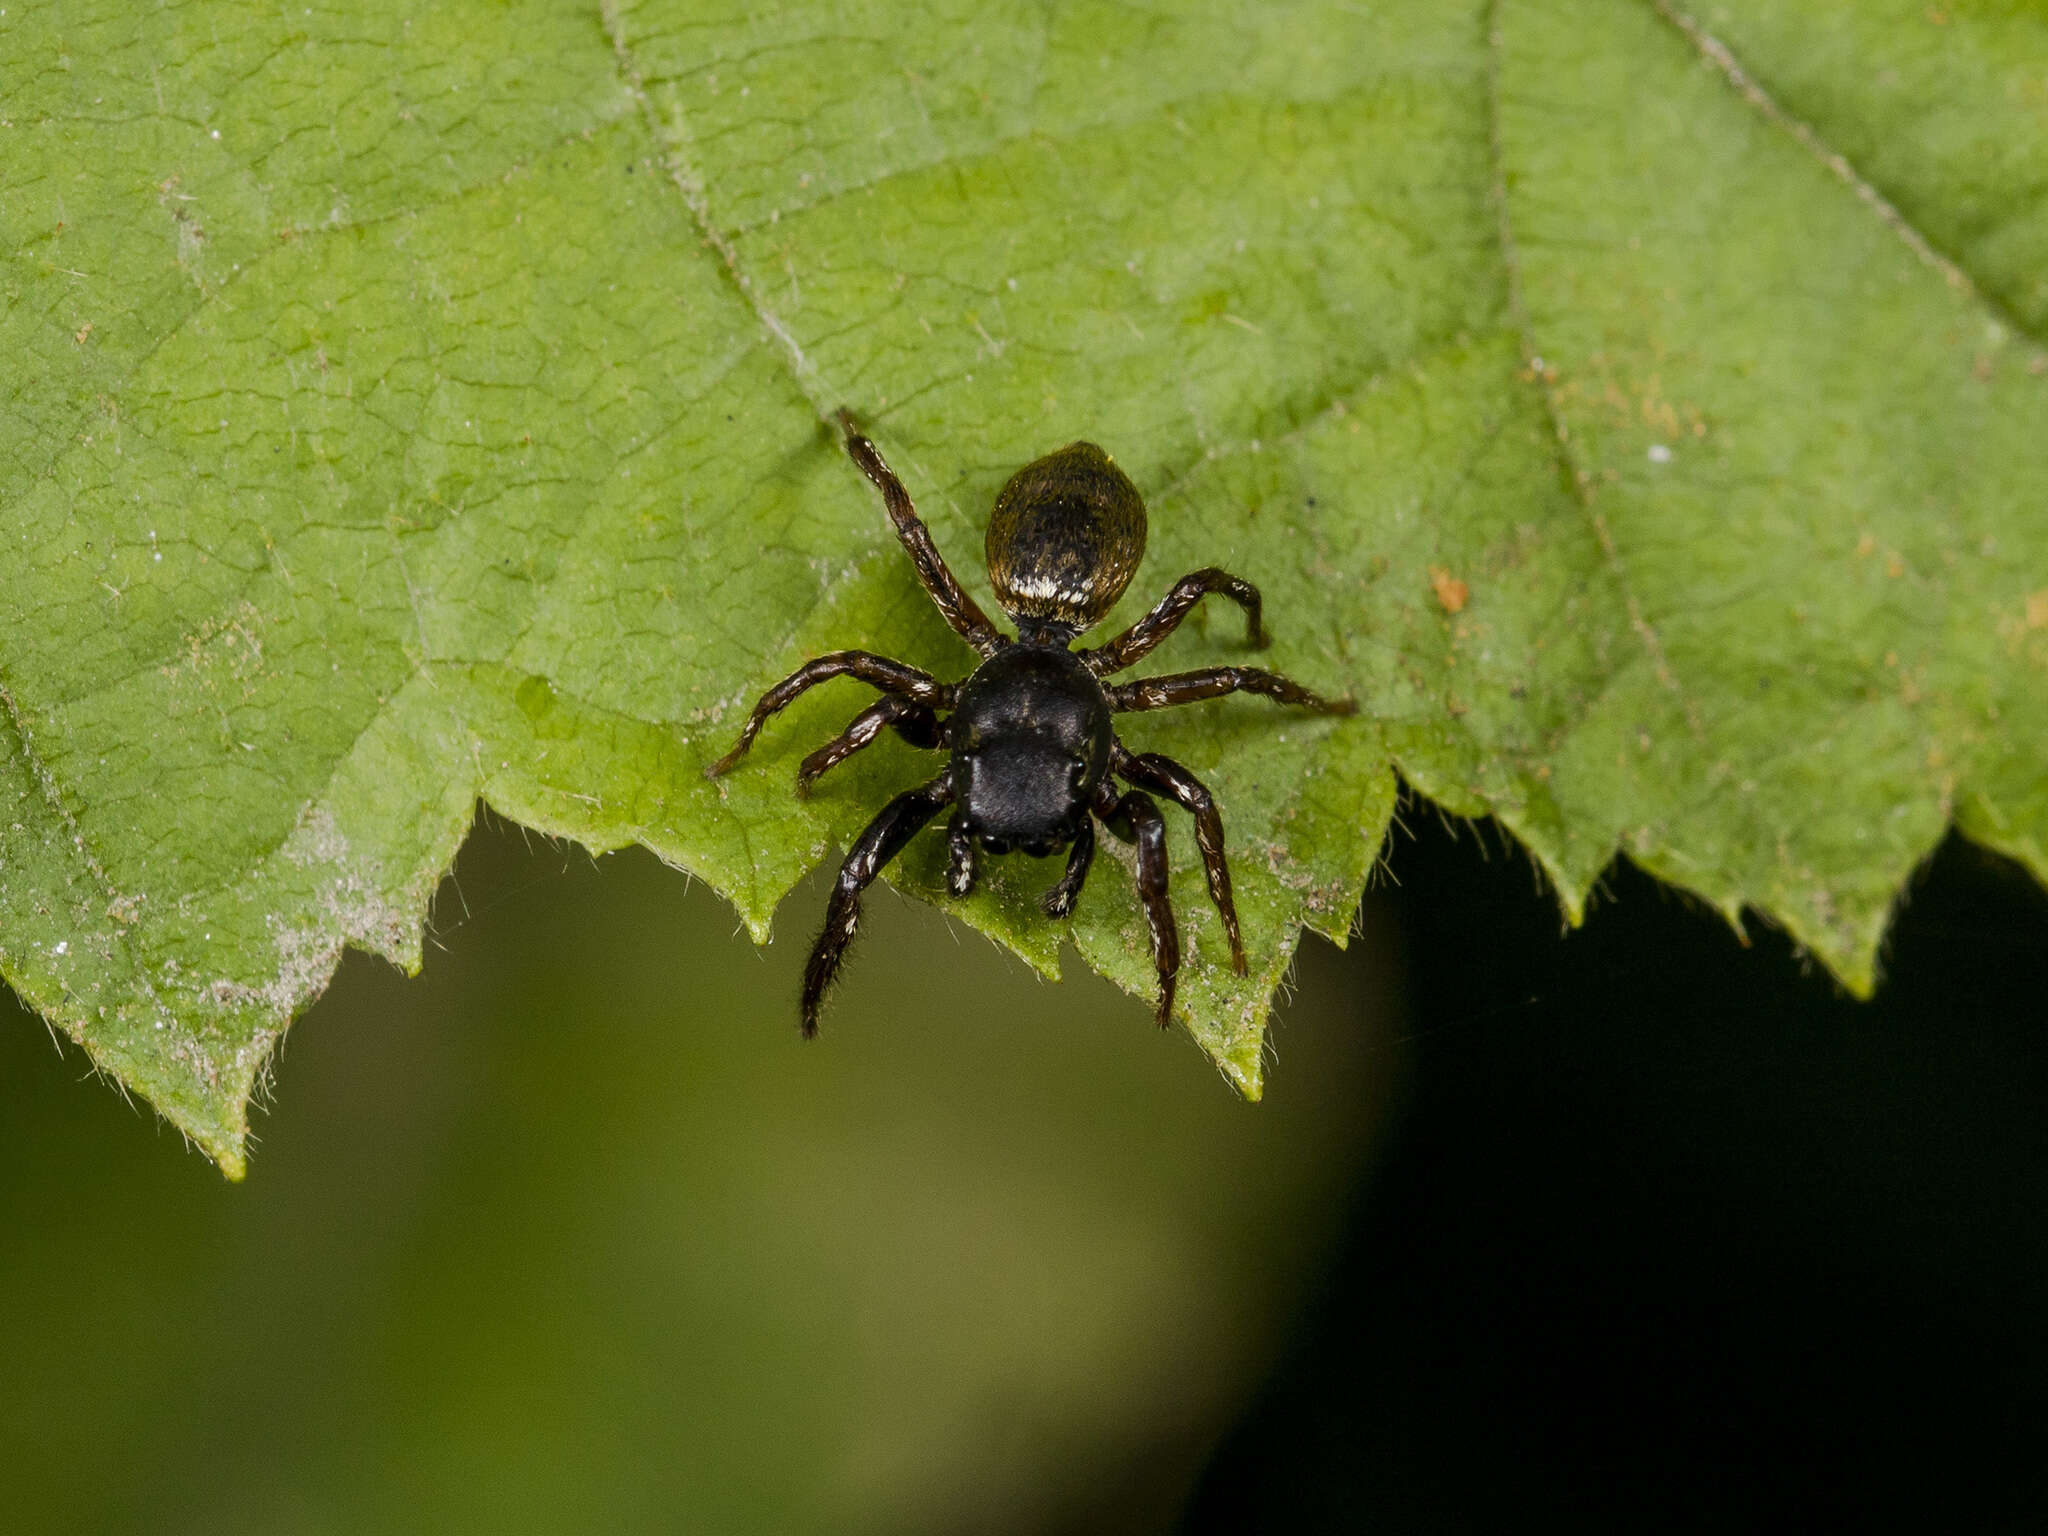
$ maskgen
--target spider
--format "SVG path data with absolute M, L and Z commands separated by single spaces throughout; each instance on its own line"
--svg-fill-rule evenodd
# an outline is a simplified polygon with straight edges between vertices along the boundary
M 1018 470 L 995 499 L 985 540 L 986 562 L 995 596 L 1018 630 L 1014 640 L 1000 632 L 948 569 L 904 487 L 846 410 L 836 416 L 849 455 L 878 490 L 922 584 L 947 622 L 983 659 L 964 683 L 945 683 L 898 660 L 859 650 L 835 651 L 807 662 L 761 696 L 730 751 L 706 769 L 713 779 L 736 766 L 767 720 L 819 682 L 852 675 L 883 695 L 801 763 L 797 791 L 804 796 L 818 777 L 891 730 L 916 747 L 951 754 L 943 772 L 890 801 L 856 840 L 844 860 L 804 976 L 800 1023 L 805 1038 L 816 1035 L 821 1004 L 858 926 L 862 892 L 923 827 L 950 804 L 948 887 L 958 897 L 973 889 L 979 855 L 1019 851 L 1039 858 L 1069 849 L 1064 872 L 1041 900 L 1049 918 L 1066 918 L 1076 905 L 1095 849 L 1092 816 L 1136 850 L 1136 883 L 1159 983 L 1156 1023 L 1170 1024 L 1180 946 L 1169 901 L 1164 819 L 1149 788 L 1191 812 L 1210 896 L 1220 915 L 1236 973 L 1247 969 L 1224 848 L 1222 821 L 1210 792 L 1190 770 L 1162 754 L 1131 752 L 1111 729 L 1111 716 L 1247 692 L 1333 716 L 1356 712 L 1350 699 L 1329 700 L 1272 671 L 1231 665 L 1107 685 L 1102 681 L 1140 661 L 1172 633 L 1203 596 L 1220 593 L 1244 609 L 1250 646 L 1268 644 L 1257 587 L 1214 566 L 1185 575 L 1148 614 L 1103 645 L 1076 652 L 1068 647 L 1112 609 L 1140 565 L 1147 536 L 1145 504 L 1131 481 L 1097 444 L 1077 441 Z

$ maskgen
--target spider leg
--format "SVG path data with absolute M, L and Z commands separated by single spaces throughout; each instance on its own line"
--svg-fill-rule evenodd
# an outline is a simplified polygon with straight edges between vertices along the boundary
M 926 524 L 918 516 L 908 492 L 869 439 L 860 432 L 850 411 L 841 409 L 836 418 L 844 436 L 848 453 L 867 478 L 880 490 L 899 538 L 914 564 L 920 580 L 947 623 L 984 657 L 994 654 L 1004 644 L 1004 637 L 953 575 L 937 549 Z
M 1256 668 L 1227 666 L 1143 679 L 1105 689 L 1114 712 L 1130 712 L 1171 707 L 1239 692 L 1257 694 L 1285 704 L 1298 705 L 1322 714 L 1349 715 L 1356 713 L 1356 703 L 1348 698 L 1329 700 L 1278 674 Z
M 1247 621 L 1247 644 L 1260 649 L 1271 642 L 1262 622 L 1262 599 L 1256 586 L 1213 566 L 1183 576 L 1152 610 L 1118 636 L 1099 647 L 1079 652 L 1082 661 L 1100 678 L 1134 665 L 1173 633 L 1202 597 L 1214 593 L 1225 595 L 1244 609 Z
M 784 708 L 812 686 L 848 674 L 875 687 L 938 710 L 952 708 L 955 687 L 939 683 L 927 673 L 898 661 L 859 650 L 829 653 L 807 662 L 762 695 L 731 750 L 706 769 L 706 777 L 716 778 L 728 771 L 746 754 L 767 719 Z
M 807 1039 L 816 1036 L 822 997 L 838 973 L 844 954 L 859 924 L 861 893 L 952 796 L 946 775 L 942 774 L 924 785 L 896 797 L 877 815 L 852 846 L 840 870 L 828 907 L 825 924 L 807 962 L 801 1001 L 801 1032 Z
M 1056 919 L 1067 917 L 1072 913 L 1089 870 L 1095 846 L 1095 836 L 1091 822 L 1083 820 L 1072 842 L 1066 867 L 1060 879 L 1044 893 L 1040 903 L 1047 916 Z
M 856 716 L 842 733 L 806 757 L 798 769 L 797 792 L 806 797 L 816 778 L 876 740 L 885 729 L 892 728 L 911 745 L 924 749 L 936 749 L 940 743 L 940 727 L 932 708 L 900 695 L 887 694 Z
M 977 875 L 977 851 L 963 811 L 956 808 L 948 827 L 949 855 L 947 882 L 949 891 L 956 897 L 964 897 L 972 891 Z
M 1155 1019 L 1161 1028 L 1169 1027 L 1179 961 L 1178 940 L 1168 894 L 1168 872 L 1164 820 L 1155 801 L 1135 788 L 1117 799 L 1102 818 L 1112 833 L 1127 842 L 1135 842 L 1137 849 L 1137 891 L 1148 925 L 1154 962 L 1161 988 Z
M 1165 793 L 1193 815 L 1209 893 L 1219 912 L 1230 948 L 1233 968 L 1239 976 L 1248 973 L 1225 852 L 1222 820 L 1209 790 L 1192 772 L 1179 763 L 1158 753 L 1131 754 L 1118 746 L 1112 761 L 1112 770 L 1132 784 L 1149 786 Z

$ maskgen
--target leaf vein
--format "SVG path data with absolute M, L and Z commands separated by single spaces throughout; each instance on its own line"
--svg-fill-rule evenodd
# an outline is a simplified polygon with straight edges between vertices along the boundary
M 709 197 L 701 174 L 691 165 L 671 136 L 665 133 L 628 40 L 616 0 L 601 0 L 602 21 L 613 47 L 618 73 L 628 92 L 638 104 L 650 136 L 661 155 L 663 166 L 680 195 L 703 243 L 716 253 L 736 295 L 788 357 L 794 381 L 823 422 L 827 419 L 832 403 L 823 380 L 790 330 L 761 299 L 741 264 L 733 240 L 712 218 Z
M 2025 336 L 2037 345 L 2048 345 L 2048 339 L 2034 332 L 1998 300 L 1978 286 L 1956 261 L 1945 254 L 1841 153 L 1833 148 L 1809 123 L 1791 113 L 1736 59 L 1731 50 L 1688 13 L 1666 0 L 1650 0 L 1656 14 L 1686 37 L 1695 49 L 1762 118 L 1791 137 L 1826 170 L 1844 184 L 1928 268 L 1938 274 L 1951 290 L 1984 308 L 2012 333 Z
M 1559 400 L 1545 374 L 1524 292 L 1520 260 L 1508 202 L 1501 108 L 1501 70 L 1504 45 L 1501 18 L 1502 0 L 1490 0 L 1487 16 L 1487 67 L 1485 84 L 1491 200 L 1495 210 L 1498 246 L 1506 279 L 1508 307 L 1523 356 L 1524 369 L 1541 398 L 1552 447 L 1574 499 L 1586 519 L 1622 597 L 1630 626 L 1650 657 L 1658 683 L 1678 697 L 1690 731 L 1697 741 L 1705 738 L 1704 720 L 1672 667 L 1657 630 L 1645 612 L 1607 521 L 1591 502 L 1591 478 L 1573 450 Z

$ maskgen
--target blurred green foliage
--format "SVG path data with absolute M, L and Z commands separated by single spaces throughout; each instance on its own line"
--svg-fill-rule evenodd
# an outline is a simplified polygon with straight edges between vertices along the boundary
M 880 893 L 826 1036 L 807 1046 L 795 1033 L 796 974 L 823 896 L 815 881 L 781 916 L 786 939 L 761 952 L 734 937 L 730 908 L 638 852 L 602 860 L 487 822 L 437 903 L 438 940 L 417 980 L 358 956 L 294 1035 L 278 1069 L 291 1112 L 259 1123 L 264 1153 L 246 1185 L 227 1186 L 141 1105 L 128 1114 L 24 1013 L 0 1020 L 0 1314 L 6 1527 L 37 1532 L 221 1533 L 1026 1530 L 1124 1488 L 1125 1518 L 1162 1517 L 1265 1360 L 1372 1149 L 1398 1074 L 1381 941 L 1304 953 L 1300 997 L 1282 1014 L 1270 1102 L 1248 1107 L 1182 1036 L 1152 1029 L 1146 1008 L 1093 977 L 1053 986 L 932 910 Z

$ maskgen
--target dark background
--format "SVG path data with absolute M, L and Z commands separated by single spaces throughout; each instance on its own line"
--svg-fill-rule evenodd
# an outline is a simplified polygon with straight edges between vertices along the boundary
M 2017 869 L 1953 839 L 1915 880 L 1888 945 L 1878 1000 L 1858 1005 L 1765 925 L 1743 946 L 1715 914 L 1618 865 L 1585 929 L 1567 935 L 1527 861 L 1500 836 L 1410 801 L 1350 952 L 1310 944 L 1280 1020 L 1268 1102 L 1238 1105 L 1192 1049 L 1145 1027 L 1146 1007 L 1085 976 L 1047 987 L 925 907 L 882 896 L 823 1042 L 794 1041 L 795 972 L 823 895 L 817 881 L 781 915 L 783 940 L 756 956 L 718 901 L 639 854 L 594 861 L 487 821 L 441 899 L 427 972 L 410 981 L 359 955 L 291 1036 L 248 1184 L 232 1188 L 17 1010 L 0 1029 L 0 1449 L 12 1518 L 33 1531 L 700 1530 L 1001 1532 L 2048 1529 L 2048 898 Z
M 1453 830 L 1412 804 L 1391 856 L 1407 968 L 1412 1094 L 1290 1352 L 1206 1468 L 1188 1530 L 2048 1530 L 2048 898 L 2019 868 L 1952 837 L 1914 880 L 1889 938 L 1876 1000 L 1854 1003 L 1779 933 L 1755 922 L 1746 948 L 1719 918 L 1624 864 L 1583 930 L 1564 936 L 1525 859 L 1489 828 Z

